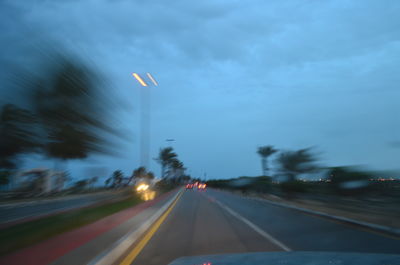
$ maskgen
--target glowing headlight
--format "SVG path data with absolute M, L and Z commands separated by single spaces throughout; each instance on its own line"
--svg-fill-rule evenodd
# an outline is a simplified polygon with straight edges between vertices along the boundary
M 138 185 L 136 189 L 138 192 L 147 190 L 149 187 L 149 185 L 145 184 L 140 184 L 139 187 Z

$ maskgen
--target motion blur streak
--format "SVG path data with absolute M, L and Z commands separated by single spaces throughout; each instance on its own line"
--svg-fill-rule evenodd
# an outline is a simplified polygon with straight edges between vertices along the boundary
M 147 75 L 151 81 L 152 81 L 155 86 L 158 86 L 158 84 L 151 74 L 149 73 L 147 73 Z
M 136 73 L 131 74 L 134 76 L 141 85 L 146 87 L 147 85 L 148 87 L 147 83 L 145 83 L 143 79 Z
M 147 190 L 143 192 L 142 192 L 140 196 L 141 199 L 145 201 L 153 200 L 155 198 L 156 194 L 156 192 L 151 190 Z
M 138 192 L 147 190 L 149 187 L 149 185 L 145 184 L 140 184 L 136 189 Z

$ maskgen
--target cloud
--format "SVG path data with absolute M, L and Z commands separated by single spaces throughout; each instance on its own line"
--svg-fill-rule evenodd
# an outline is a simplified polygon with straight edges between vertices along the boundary
M 400 141 L 390 141 L 392 142 L 388 142 L 388 146 L 392 148 L 399 149 L 400 149 Z
M 152 90 L 154 145 L 152 152 L 156 153 L 164 138 L 179 136 L 176 145 L 184 155 L 183 160 L 200 173 L 206 165 L 198 166 L 198 158 L 208 156 L 205 145 L 210 142 L 222 152 L 209 167 L 209 175 L 232 176 L 239 172 L 244 175 L 257 174 L 259 163 L 252 149 L 261 144 L 283 145 L 287 148 L 297 148 L 317 144 L 326 150 L 327 163 L 354 163 L 342 159 L 337 144 L 349 149 L 346 159 L 371 162 L 375 166 L 396 167 L 394 160 L 386 159 L 390 153 L 378 147 L 381 142 L 396 139 L 399 129 L 396 113 L 400 113 L 396 99 L 400 97 L 397 55 L 400 51 L 400 4 L 395 1 L 277 1 L 256 0 L 250 3 L 242 1 L 124 1 L 89 0 L 81 1 L 36 1 L 22 2 L 8 0 L 0 3 L 1 50 L 0 63 L 6 65 L 11 63 L 29 68 L 34 62 L 37 50 L 47 45 L 58 46 L 95 64 L 114 83 L 115 91 L 131 111 L 119 114 L 131 131 L 137 132 L 139 94 L 130 76 L 130 72 L 152 72 L 161 86 Z M 239 148 L 251 152 L 242 163 L 239 157 L 227 156 Z M 349 146 L 372 142 L 377 152 L 364 152 L 362 148 Z M 132 156 L 136 138 L 126 152 Z M 193 155 L 192 148 L 204 150 Z M 4 81 L 5 73 L 0 73 L 0 82 Z M 231 139 L 232 145 L 222 140 Z M 128 162 L 124 162 L 126 167 L 132 167 Z

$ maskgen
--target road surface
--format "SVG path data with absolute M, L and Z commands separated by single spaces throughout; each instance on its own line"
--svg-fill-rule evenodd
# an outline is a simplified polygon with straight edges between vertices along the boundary
M 51 199 L 39 201 L 32 201 L 13 203 L 4 204 L 0 205 L 0 225 L 3 224 L 21 221 L 21 220 L 33 218 L 64 211 L 87 206 L 103 201 L 110 200 L 114 199 L 120 195 L 110 192 L 102 192 L 100 193 L 87 194 L 81 195 L 71 196 L 60 198 Z
M 209 189 L 205 192 L 195 191 L 186 191 L 180 198 L 165 220 L 148 241 L 144 240 L 146 244 L 134 258 L 129 259 L 129 253 L 136 252 L 140 244 L 132 247 L 125 257 L 120 260 L 119 264 L 156 265 L 167 264 L 177 258 L 184 256 L 265 251 L 334 251 L 357 252 L 392 253 L 400 254 L 400 240 L 398 239 L 354 226 L 307 214 L 298 211 L 277 206 L 261 201 L 246 198 L 232 194 Z

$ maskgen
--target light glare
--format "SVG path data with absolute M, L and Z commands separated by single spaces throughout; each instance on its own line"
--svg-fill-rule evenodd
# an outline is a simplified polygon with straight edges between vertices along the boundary
M 152 81 L 155 86 L 158 86 L 158 84 L 151 74 L 149 73 L 147 73 L 148 78 Z
M 132 74 L 141 85 L 147 87 L 147 85 L 144 81 L 137 73 L 134 73 Z
M 136 189 L 138 192 L 147 190 L 149 187 L 149 185 L 145 184 L 140 184 Z

